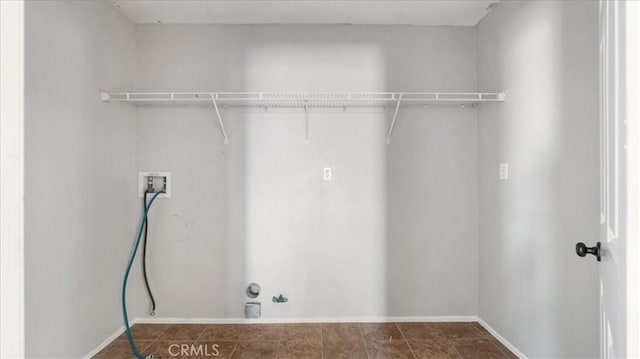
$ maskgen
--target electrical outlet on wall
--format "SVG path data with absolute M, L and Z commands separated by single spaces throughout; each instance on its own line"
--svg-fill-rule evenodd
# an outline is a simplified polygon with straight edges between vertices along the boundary
M 499 179 L 502 180 L 508 180 L 509 176 L 509 167 L 508 163 L 500 163 L 499 168 Z
M 164 190 L 164 193 L 159 195 L 158 198 L 171 198 L 171 172 L 139 172 L 138 187 L 138 193 L 140 198 L 142 198 L 146 189 L 151 185 L 156 193 L 161 190 Z
M 323 179 L 326 181 L 330 181 L 332 178 L 332 169 L 327 167 L 323 169 Z

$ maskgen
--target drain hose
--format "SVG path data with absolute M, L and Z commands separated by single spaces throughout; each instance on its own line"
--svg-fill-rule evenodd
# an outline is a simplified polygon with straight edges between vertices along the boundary
M 163 191 L 155 193 L 146 207 L 143 215 L 135 244 L 130 258 L 127 267 L 124 277 L 122 291 L 122 307 L 125 326 L 129 343 L 134 354 L 137 359 L 146 359 L 146 356 L 140 353 L 137 348 L 129 325 L 126 303 L 126 291 L 129 275 L 134 262 L 135 258 L 145 226 L 148 214 L 154 201 Z

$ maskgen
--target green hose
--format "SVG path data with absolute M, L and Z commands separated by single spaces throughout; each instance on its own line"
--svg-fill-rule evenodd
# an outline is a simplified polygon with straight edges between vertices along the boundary
M 149 203 L 146 207 L 141 222 L 137 238 L 124 276 L 122 292 L 122 307 L 125 326 L 129 343 L 134 354 L 137 359 L 147 359 L 147 357 L 139 352 L 134 341 L 129 324 L 126 303 L 126 292 L 127 284 L 130 272 L 133 265 L 146 222 L 148 214 L 153 203 L 158 196 L 165 191 L 158 191 L 151 199 Z

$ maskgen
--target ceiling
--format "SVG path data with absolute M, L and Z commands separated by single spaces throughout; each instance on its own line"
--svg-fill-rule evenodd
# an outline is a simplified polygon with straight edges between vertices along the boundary
M 160 23 L 167 24 L 363 24 L 386 25 L 440 25 L 475 26 L 490 10 L 492 5 L 500 0 L 281 0 L 136 0 L 111 0 L 110 2 L 130 19 L 133 23 L 144 24 Z

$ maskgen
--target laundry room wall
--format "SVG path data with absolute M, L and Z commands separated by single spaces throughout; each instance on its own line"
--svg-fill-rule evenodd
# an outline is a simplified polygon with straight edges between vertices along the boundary
M 478 26 L 478 90 L 498 87 L 507 90 L 507 101 L 502 104 L 482 106 L 479 110 L 480 278 L 480 316 L 528 357 L 588 358 L 599 356 L 599 309 L 598 266 L 594 258 L 581 258 L 575 255 L 575 242 L 594 243 L 598 241 L 599 209 L 598 36 L 598 3 L 590 1 L 502 1 Z M 509 163 L 509 180 L 498 180 L 499 163 Z
M 172 198 L 158 201 L 151 215 L 148 268 L 158 305 L 157 318 L 228 319 L 243 318 L 246 285 L 255 281 L 262 285 L 263 318 L 275 320 L 317 320 L 411 316 L 477 315 L 477 125 L 475 108 L 401 108 L 390 145 L 384 144 L 392 110 L 311 111 L 310 116 L 310 144 L 305 144 L 304 112 L 297 110 L 269 110 L 220 109 L 231 144 L 225 145 L 212 108 L 136 108 L 136 164 L 138 171 L 170 171 L 173 176 Z M 476 50 L 475 29 L 469 27 L 238 25 L 137 25 L 136 91 L 475 91 Z M 145 318 L 149 307 L 144 287 L 138 286 L 138 315 Z M 281 293 L 290 298 L 288 304 L 273 304 L 270 297 Z M 333 180 L 323 181 L 323 168 L 332 167 Z
M 134 109 L 127 105 L 107 104 L 100 101 L 100 89 L 126 91 L 134 86 L 135 46 L 135 27 L 127 18 L 106 2 L 25 1 L 25 262 L 25 318 L 26 358 L 42 357 L 77 358 L 86 355 L 122 326 L 120 295 L 124 269 L 130 252 L 138 213 L 135 198 L 135 136 Z

